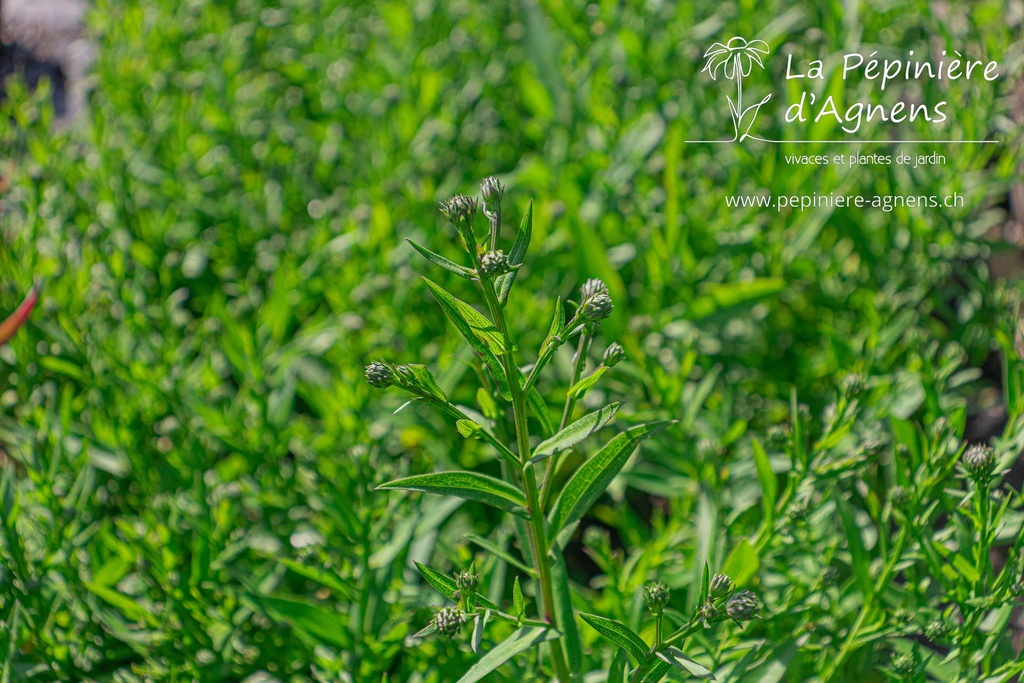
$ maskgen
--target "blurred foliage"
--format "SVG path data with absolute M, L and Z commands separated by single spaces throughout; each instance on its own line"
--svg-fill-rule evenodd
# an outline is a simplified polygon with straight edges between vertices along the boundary
M 2 481 L 0 488 L 0 659 L 5 680 L 238 680 L 260 672 L 279 680 L 448 681 L 467 669 L 474 655 L 445 641 L 408 641 L 440 601 L 418 585 L 413 560 L 465 567 L 480 549 L 463 541 L 465 533 L 491 534 L 498 519 L 482 507 L 373 493 L 375 484 L 436 465 L 484 466 L 482 449 L 470 442 L 453 449 L 447 426 L 424 412 L 370 401 L 361 368 L 375 356 L 431 364 L 449 397 L 470 405 L 468 350 L 432 307 L 406 236 L 454 258 L 436 202 L 495 173 L 506 182 L 509 222 L 534 199 L 535 241 L 509 310 L 535 348 L 554 303 L 589 276 L 605 278 L 618 305 L 604 330 L 626 348 L 629 360 L 591 400 L 622 399 L 636 419 L 670 416 L 681 424 L 650 446 L 591 515 L 588 548 L 570 568 L 580 599 L 628 622 L 639 617 L 641 582 L 660 575 L 683 599 L 707 558 L 715 569 L 752 537 L 760 560 L 748 581 L 765 596 L 770 618 L 737 639 L 706 643 L 713 661 L 734 663 L 753 642 L 773 642 L 793 681 L 811 680 L 835 660 L 834 680 L 878 680 L 892 649 L 876 638 L 843 645 L 863 605 L 854 568 L 883 557 L 880 534 L 865 532 L 866 554 L 856 559 L 833 517 L 837 500 L 847 500 L 867 530 L 898 471 L 895 444 L 922 449 L 919 434 L 944 417 L 961 439 L 966 419 L 1002 401 L 996 376 L 981 376 L 1011 299 L 993 283 L 984 260 L 1020 157 L 1020 129 L 1008 115 L 1008 93 L 1021 73 L 1021 2 L 600 2 L 341 2 L 329 0 L 117 3 L 98 0 L 90 20 L 101 49 L 87 121 L 54 131 L 44 91 L 29 95 L 12 82 L 0 136 L 12 183 L 1 199 L 0 312 L 13 311 L 36 275 L 46 282 L 31 322 L 0 353 Z M 924 44 L 992 56 L 1008 75 L 994 85 L 959 82 L 941 93 L 952 111 L 945 138 L 1003 138 L 1005 146 L 959 146 L 943 166 L 788 167 L 786 145 L 686 145 L 685 140 L 729 135 L 719 84 L 697 76 L 705 46 L 736 33 L 813 57 Z M 822 452 L 856 454 L 862 439 L 877 440 L 885 457 L 855 459 L 835 486 L 809 492 L 816 532 L 761 536 L 752 440 L 790 419 L 792 394 L 812 439 L 830 432 L 822 413 L 849 372 L 862 372 L 872 383 L 854 425 Z M 738 193 L 801 194 L 815 192 L 962 194 L 963 211 L 837 209 L 802 212 L 728 209 L 723 198 Z M 827 137 L 830 130 L 781 124 L 781 109 L 764 108 L 762 134 Z M 809 587 L 833 557 L 840 567 L 829 603 Z M 507 599 L 508 566 L 486 566 L 493 597 Z M 886 598 L 914 610 L 918 583 Z M 782 484 L 789 481 L 783 450 L 771 460 Z M 567 352 L 552 364 L 564 384 L 571 369 Z M 859 133 L 866 139 L 892 134 L 875 122 Z M 781 60 L 771 61 L 772 83 L 784 83 Z

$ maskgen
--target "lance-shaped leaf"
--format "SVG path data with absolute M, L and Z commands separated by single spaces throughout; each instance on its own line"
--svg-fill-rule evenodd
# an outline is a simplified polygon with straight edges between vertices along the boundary
M 525 518 L 529 516 L 525 508 L 527 504 L 522 492 L 510 484 L 495 478 L 473 472 L 457 471 L 444 472 L 411 476 L 380 485 L 376 490 L 407 490 L 442 495 L 448 495 L 484 503 Z
M 401 379 L 409 385 L 418 389 L 432 396 L 443 403 L 448 403 L 448 400 L 443 391 L 434 379 L 431 372 L 425 365 L 419 364 L 407 364 L 398 366 L 397 371 Z
M 529 462 L 533 463 L 538 462 L 554 454 L 568 449 L 598 431 L 614 417 L 621 404 L 616 403 L 590 413 L 569 425 L 554 436 L 538 445 L 533 451 L 534 455 Z
M 468 268 L 459 265 L 440 255 L 433 252 L 412 240 L 406 238 L 411 246 L 428 260 L 437 265 L 466 279 L 473 280 L 476 276 L 475 272 Z
M 580 612 L 579 616 L 602 635 L 621 647 L 640 663 L 646 659 L 649 649 L 645 641 L 637 634 L 628 627 L 616 621 L 596 615 Z
M 554 612 L 557 619 L 557 624 L 563 634 L 563 640 L 571 673 L 578 674 L 582 668 L 582 656 L 583 648 L 575 618 L 575 613 L 571 600 L 571 591 L 564 559 L 561 553 L 555 552 L 550 557 L 550 571 L 552 587 L 552 599 Z
M 487 539 L 475 534 L 470 533 L 465 535 L 465 539 L 479 546 L 479 547 L 495 557 L 526 573 L 536 579 L 536 572 L 524 563 L 513 556 L 510 553 L 496 545 Z
M 559 637 L 558 631 L 548 628 L 532 627 L 518 630 L 508 638 L 485 655 L 460 679 L 457 683 L 474 683 L 483 679 L 513 657 L 542 643 Z
M 514 580 L 513 593 L 513 613 L 520 621 L 524 618 L 526 613 L 525 604 L 525 600 L 518 577 L 517 575 Z
M 472 307 L 457 299 L 442 288 L 428 279 L 423 278 L 444 312 L 487 366 L 495 380 L 503 397 L 508 401 L 511 397 L 504 369 L 495 354 L 504 352 L 504 344 L 502 336 L 495 326 Z
M 509 265 L 512 269 L 507 273 L 499 277 L 496 281 L 496 288 L 499 294 L 499 303 L 503 308 L 507 303 L 508 297 L 519 267 L 523 263 L 532 235 L 532 212 L 533 204 L 531 199 L 528 205 L 521 222 L 517 236 L 509 253 L 508 258 Z
M 609 367 L 602 365 L 588 376 L 580 380 L 569 389 L 569 395 L 575 399 L 580 400 L 594 386 L 609 369 Z
M 458 590 L 455 580 L 437 571 L 418 562 L 414 562 L 416 567 L 427 583 L 445 597 L 453 602 L 458 602 L 455 598 L 455 594 Z M 496 605 L 478 592 L 476 594 L 476 602 L 483 607 L 487 609 L 494 610 L 498 609 Z
M 4 344 L 12 337 L 28 318 L 31 312 L 37 303 L 39 295 L 39 284 L 34 284 L 28 295 L 13 313 L 5 320 L 0 325 L 0 345 Z
M 564 527 L 580 519 L 583 515 L 603 493 L 628 460 L 636 447 L 640 442 L 669 425 L 671 421 L 661 421 L 631 428 L 615 437 L 599 452 L 579 468 L 563 489 L 549 517 L 549 523 L 552 539 Z
M 691 675 L 702 679 L 717 680 L 711 671 L 701 665 L 689 657 L 679 649 L 674 647 L 670 647 L 663 651 L 656 653 L 656 656 L 663 661 Z

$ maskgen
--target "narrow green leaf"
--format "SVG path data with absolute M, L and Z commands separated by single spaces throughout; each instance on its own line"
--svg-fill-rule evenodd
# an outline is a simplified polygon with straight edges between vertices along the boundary
M 705 559 L 701 583 L 699 600 L 697 604 L 701 606 L 705 604 L 708 598 L 710 583 L 710 567 L 708 561 Z
M 730 553 L 725 562 L 721 571 L 730 577 L 736 586 L 745 586 L 756 574 L 759 568 L 759 558 L 756 551 L 748 539 L 743 538 Z
M 642 683 L 656 683 L 662 680 L 667 673 L 672 669 L 672 665 L 666 661 L 656 658 L 652 659 L 646 670 L 642 675 L 640 679 Z
M 538 462 L 554 454 L 571 448 L 577 443 L 598 431 L 614 417 L 621 404 L 616 403 L 590 413 L 569 425 L 554 436 L 538 445 L 533 451 L 533 456 L 529 462 L 533 463 Z
M 523 262 L 532 237 L 533 215 L 533 203 L 531 199 L 523 216 L 517 236 L 509 253 L 508 258 L 509 265 L 513 267 L 509 272 L 501 276 L 496 282 L 496 288 L 499 294 L 499 302 L 502 307 L 506 306 L 509 294 L 518 272 L 518 268 Z
M 410 239 L 406 238 L 411 246 L 428 260 L 435 264 L 468 280 L 473 280 L 476 276 L 473 270 L 466 268 L 455 263 L 438 254 L 433 252 Z
M 522 620 L 525 616 L 525 601 L 518 576 L 514 578 L 513 595 L 513 613 L 518 619 Z
M 583 515 L 602 494 L 614 478 L 621 470 L 639 443 L 669 425 L 670 421 L 662 421 L 634 427 L 613 438 L 606 446 L 577 470 L 560 494 L 549 517 L 549 524 L 552 539 L 564 527 L 580 519 Z
M 458 300 L 438 285 L 427 278 L 423 278 L 446 315 L 487 366 L 496 382 L 503 397 L 507 400 L 511 399 L 508 383 L 503 367 L 495 355 L 504 351 L 503 339 L 497 329 L 485 318 L 469 305 Z
M 625 683 L 626 679 L 626 667 L 628 663 L 627 655 L 625 650 L 620 649 L 616 651 L 611 663 L 606 683 Z
M 837 491 L 834 499 L 843 529 L 846 536 L 851 555 L 852 565 L 863 596 L 866 600 L 871 599 L 873 592 L 873 582 L 871 576 L 871 560 L 865 547 L 860 527 L 857 523 L 853 511 L 847 502 L 843 499 L 841 494 Z
M 508 552 L 499 547 L 488 540 L 476 534 L 466 534 L 465 538 L 475 544 L 495 557 L 524 572 L 536 579 L 534 570 L 521 561 L 517 559 Z
M 407 490 L 442 495 L 448 495 L 484 503 L 528 519 L 525 496 L 517 488 L 501 480 L 474 472 L 452 471 L 411 476 L 377 486 L 377 490 Z
M 277 561 L 297 574 L 328 588 L 336 592 L 342 599 L 351 600 L 356 596 L 354 587 L 345 583 L 336 575 L 319 567 L 303 565 L 289 558 L 277 558 Z
M 569 389 L 569 395 L 578 400 L 582 398 L 600 380 L 604 373 L 610 369 L 606 366 L 602 365 L 588 376 L 580 380 Z
M 349 635 L 338 613 L 295 599 L 271 596 L 250 595 L 250 599 L 277 620 L 289 623 L 297 631 L 314 641 L 323 641 L 345 650 L 352 646 Z
M 554 315 L 547 335 L 540 349 L 544 349 L 561 330 L 565 323 L 565 316 L 564 307 L 562 303 L 561 297 L 557 297 Z
M 144 623 L 150 627 L 158 627 L 160 622 L 144 607 L 132 598 L 114 589 L 87 581 L 84 586 L 93 594 L 121 612 L 129 620 Z
M 709 670 L 690 658 L 678 648 L 670 647 L 664 651 L 658 652 L 656 656 L 666 662 L 698 678 L 710 680 L 717 680 L 710 670 Z
M 483 679 L 513 657 L 547 641 L 559 637 L 558 632 L 552 629 L 536 627 L 519 629 L 511 636 L 482 657 L 463 677 L 459 679 L 458 683 L 474 683 Z
M 480 644 L 481 644 L 484 630 L 485 627 L 490 614 L 489 609 L 482 615 L 477 614 L 474 618 L 474 625 L 471 640 L 471 648 L 474 653 L 478 653 Z
M 771 528 L 774 521 L 775 507 L 778 482 L 766 452 L 760 442 L 755 438 L 752 442 L 753 454 L 758 477 L 762 491 L 762 505 L 765 528 Z
M 455 580 L 437 571 L 418 562 L 415 562 L 415 566 L 428 584 L 449 600 L 456 603 L 455 596 L 457 589 L 457 585 Z M 476 600 L 483 608 L 494 610 L 499 609 L 496 605 L 478 592 L 476 594 Z
M 646 660 L 649 648 L 645 641 L 628 627 L 614 620 L 596 615 L 580 612 L 579 616 L 603 636 L 610 640 L 629 653 L 639 664 Z
M 526 393 L 526 399 L 529 406 L 541 426 L 543 435 L 551 435 L 554 431 L 554 427 L 547 413 L 547 406 L 536 387 L 531 387 Z M 525 385 L 525 377 L 520 375 L 521 381 L 521 385 Z
M 582 668 L 582 656 L 583 648 L 576 622 L 575 611 L 572 606 L 571 591 L 564 559 L 561 553 L 557 552 L 550 556 L 550 568 L 553 607 L 559 629 L 561 630 L 570 669 L 573 674 L 579 674 Z

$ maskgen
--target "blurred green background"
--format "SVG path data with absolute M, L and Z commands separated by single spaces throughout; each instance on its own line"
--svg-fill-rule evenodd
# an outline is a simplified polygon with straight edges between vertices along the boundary
M 703 557 L 720 558 L 750 526 L 716 459 L 745 434 L 765 432 L 788 416 L 791 391 L 817 416 L 850 371 L 873 377 L 877 422 L 862 422 L 861 432 L 884 439 L 890 414 L 926 422 L 955 409 L 958 421 L 999 406 L 996 324 L 1007 315 L 1009 298 L 992 279 L 985 257 L 1008 246 L 983 238 L 1003 223 L 1010 184 L 1020 174 L 1020 128 L 1009 104 L 1024 58 L 1020 1 L 638 2 L 339 2 L 335 0 L 98 2 L 88 21 L 100 51 L 87 115 L 75 125 L 55 130 L 45 95 L 9 83 L 0 150 L 12 184 L 1 197 L 0 312 L 13 310 L 37 275 L 46 285 L 30 324 L 0 353 L 0 518 L 0 659 L 6 680 L 245 680 L 437 681 L 454 680 L 475 657 L 441 642 L 406 643 L 438 603 L 411 569 L 413 558 L 446 568 L 466 566 L 477 549 L 461 540 L 467 531 L 489 535 L 499 519 L 479 506 L 373 492 L 373 486 L 400 475 L 452 466 L 491 468 L 487 453 L 424 410 L 395 411 L 402 398 L 372 392 L 361 376 L 373 357 L 428 364 L 454 399 L 473 402 L 468 348 L 437 313 L 419 276 L 426 273 L 458 294 L 462 284 L 420 261 L 403 237 L 455 258 L 452 233 L 435 204 L 493 174 L 505 181 L 507 227 L 534 201 L 534 240 L 508 310 L 528 349 L 541 343 L 556 296 L 569 297 L 588 276 L 605 279 L 617 304 L 604 335 L 623 344 L 630 357 L 594 397 L 626 401 L 621 416 L 680 418 L 679 429 L 648 447 L 591 516 L 616 548 L 646 549 L 638 567 L 652 576 L 689 577 Z M 997 138 L 1002 145 L 947 147 L 944 166 L 824 168 L 786 165 L 784 153 L 833 153 L 827 145 L 688 145 L 686 139 L 730 137 L 724 85 L 699 74 L 705 48 L 735 35 L 764 39 L 774 55 L 750 80 L 751 98 L 775 91 L 757 125 L 761 135 L 785 139 L 835 136 L 835 128 L 782 123 L 782 106 L 799 85 L 784 80 L 784 53 L 831 59 L 816 92 L 845 92 L 833 69 L 845 51 L 957 50 L 1001 62 L 1000 81 L 914 84 L 900 91 L 911 100 L 950 102 L 946 126 L 866 124 L 857 137 Z M 964 209 L 770 211 L 727 208 L 724 197 L 757 193 L 962 194 Z M 612 611 L 626 609 L 643 579 L 591 584 L 600 567 L 576 547 L 569 568 L 580 589 Z M 828 642 L 801 651 L 790 680 L 809 680 Z M 570 364 L 566 353 L 543 389 L 556 411 Z M 960 372 L 936 400 L 934 375 L 952 362 Z M 857 660 L 845 675 L 861 681 L 874 664 Z M 846 88 L 846 97 L 878 95 L 865 84 Z M 752 466 L 735 463 L 735 478 L 752 483 Z

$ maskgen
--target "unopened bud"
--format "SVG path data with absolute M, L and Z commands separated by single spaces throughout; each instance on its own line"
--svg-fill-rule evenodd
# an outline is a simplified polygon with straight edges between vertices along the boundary
M 601 280 L 597 278 L 590 278 L 580 287 L 581 300 L 585 301 L 600 294 L 610 294 L 606 284 Z
M 705 627 L 718 618 L 719 612 L 715 605 L 709 601 L 703 604 L 699 609 L 697 615 L 698 619 L 702 622 Z
M 581 313 L 584 318 L 592 322 L 597 322 L 609 316 L 614 306 L 611 298 L 608 294 L 602 293 L 586 299 L 581 305 Z
M 995 456 L 993 450 L 989 446 L 982 444 L 974 444 L 967 449 L 961 458 L 961 463 L 971 478 L 980 483 L 987 483 L 994 471 L 996 464 Z
M 477 201 L 465 195 L 457 194 L 444 201 L 439 204 L 439 208 L 442 214 L 451 222 L 458 227 L 467 223 L 471 225 L 475 216 L 477 209 Z
M 726 606 L 726 610 L 729 617 L 736 621 L 748 621 L 755 617 L 760 606 L 759 600 L 755 594 L 748 590 L 742 590 L 731 597 L 728 601 Z
M 476 590 L 479 581 L 479 577 L 472 566 L 470 569 L 461 571 L 455 574 L 455 578 L 458 591 L 462 594 L 467 594 L 472 595 Z
M 502 250 L 486 251 L 480 258 L 480 269 L 482 274 L 489 276 L 494 276 L 502 274 L 508 271 L 509 267 L 508 260 Z
M 446 607 L 438 611 L 433 618 L 433 622 L 439 633 L 449 638 L 450 640 L 460 633 L 462 627 L 466 621 L 465 615 L 456 608 Z
M 481 194 L 489 210 L 493 211 L 500 202 L 502 198 L 505 189 L 502 183 L 495 177 L 491 176 L 484 180 L 481 186 Z
M 708 595 L 713 599 L 717 599 L 725 597 L 732 590 L 733 584 L 731 578 L 725 574 L 721 573 L 716 573 L 710 581 Z
M 375 388 L 386 388 L 390 386 L 394 383 L 394 374 L 389 364 L 382 360 L 373 361 L 373 362 L 365 368 L 365 377 L 368 384 Z
M 658 581 L 647 585 L 644 589 L 644 597 L 648 608 L 653 616 L 661 616 L 668 602 L 670 595 L 670 589 L 665 583 Z
M 622 346 L 616 342 L 612 342 L 607 348 L 604 353 L 603 360 L 604 365 L 608 367 L 613 367 L 621 361 L 625 356 L 625 352 Z

